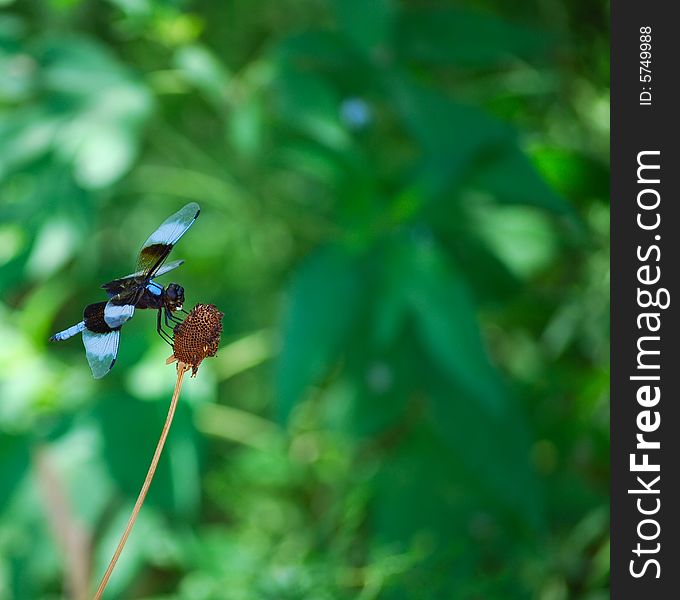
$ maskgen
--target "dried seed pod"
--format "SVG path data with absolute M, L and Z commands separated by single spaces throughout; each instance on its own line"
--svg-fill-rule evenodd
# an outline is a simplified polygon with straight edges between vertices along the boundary
M 174 342 L 173 347 L 174 355 L 168 359 L 168 362 L 178 361 L 192 367 L 192 376 L 196 375 L 199 365 L 204 359 L 215 355 L 218 349 L 222 330 L 221 320 L 224 314 L 219 311 L 215 305 L 209 304 L 198 304 L 190 312 L 184 321 L 174 328 Z

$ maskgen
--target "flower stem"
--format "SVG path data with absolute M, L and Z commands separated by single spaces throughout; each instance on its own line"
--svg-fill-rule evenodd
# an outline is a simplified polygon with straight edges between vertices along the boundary
M 145 479 L 132 512 L 116 549 L 111 559 L 95 595 L 93 600 L 100 600 L 119 557 L 124 547 L 142 506 L 153 478 L 171 425 L 173 420 L 184 376 L 189 367 L 183 363 L 179 363 L 177 370 L 177 378 L 175 388 L 164 425 L 154 454 Z

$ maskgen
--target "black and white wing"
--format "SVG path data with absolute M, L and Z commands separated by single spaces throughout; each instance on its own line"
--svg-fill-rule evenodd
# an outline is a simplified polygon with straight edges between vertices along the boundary
M 117 356 L 120 336 L 120 330 L 116 329 L 105 333 L 97 333 L 84 328 L 82 332 L 82 337 L 86 352 L 86 356 L 94 378 L 99 379 L 103 377 L 110 371 L 114 364 Z
M 113 329 L 121 326 L 133 317 L 135 309 L 135 305 L 126 303 L 122 304 L 117 304 L 118 297 L 114 297 L 106 303 L 104 310 L 104 319 L 106 324 Z
M 167 218 L 149 237 L 144 243 L 140 252 L 137 265 L 137 271 L 142 273 L 145 279 L 157 277 L 162 265 L 176 243 L 193 224 L 200 213 L 200 208 L 197 203 L 193 202 L 186 205 L 174 214 Z M 174 268 L 182 263 L 178 263 L 171 267 Z M 162 272 L 168 272 L 169 268 Z
M 108 291 L 110 296 L 120 293 L 125 288 L 126 280 L 132 280 L 143 277 L 145 273 L 143 270 L 139 270 L 100 286 Z M 162 265 L 155 273 L 154 278 L 159 277 L 175 269 L 180 266 L 185 262 L 182 258 Z
M 164 263 L 176 243 L 194 222 L 200 213 L 199 204 L 191 202 L 164 221 L 149 237 L 144 243 L 138 257 L 137 268 L 135 272 L 102 285 L 115 305 L 135 304 L 143 292 L 143 288 L 150 279 L 160 276 L 180 266 L 184 261 L 178 260 L 165 264 Z M 116 322 L 115 316 L 111 322 Z
M 157 269 L 154 275 L 154 278 L 159 277 L 173 270 L 178 267 L 185 262 L 183 259 L 177 259 L 179 260 L 172 261 L 163 265 Z
M 82 336 L 86 352 L 86 356 L 94 377 L 98 379 L 107 374 L 114 365 L 118 350 L 120 334 L 119 328 L 112 328 L 107 323 L 105 314 L 107 302 L 101 302 L 87 305 L 84 310 Z

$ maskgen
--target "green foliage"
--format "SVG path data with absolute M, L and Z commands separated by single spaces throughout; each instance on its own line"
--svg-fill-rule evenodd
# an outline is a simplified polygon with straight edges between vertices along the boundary
M 341 249 L 323 248 L 310 257 L 305 264 L 299 266 L 289 292 L 289 306 L 282 333 L 284 342 L 278 364 L 277 391 L 278 405 L 284 420 L 288 418 L 292 409 L 310 385 L 314 384 L 330 367 L 347 341 L 349 331 L 361 306 L 366 304 L 366 298 L 362 297 L 363 279 L 357 266 Z
M 58 598 L 77 559 L 93 565 L 93 583 L 105 567 L 143 478 L 174 384 L 173 369 L 163 364 L 170 351 L 155 334 L 155 316 L 141 311 L 123 329 L 119 361 L 106 379 L 92 381 L 79 339 L 49 345 L 48 335 L 80 320 L 83 305 L 102 299 L 100 283 L 132 271 L 136 249 L 156 225 L 189 200 L 201 203 L 203 214 L 172 254 L 187 261 L 171 278 L 185 286 L 189 303 L 212 302 L 225 312 L 222 349 L 184 387 L 177 418 L 149 496 L 106 597 L 156 600 L 484 598 L 604 599 L 608 584 L 608 95 L 605 3 L 528 2 L 513 8 L 497 1 L 437 2 L 290 0 L 268 3 L 112 0 L 102 3 L 71 1 L 4 3 L 0 21 L 0 448 L 0 598 Z M 81 558 L 63 549 L 59 530 L 65 523 L 87 533 L 92 550 Z M 62 497 L 67 512 L 52 509 Z

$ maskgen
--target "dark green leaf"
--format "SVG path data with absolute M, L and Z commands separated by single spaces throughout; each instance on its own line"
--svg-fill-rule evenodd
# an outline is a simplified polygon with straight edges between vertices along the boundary
M 569 206 L 546 182 L 526 155 L 517 148 L 509 146 L 480 159 L 476 169 L 473 185 L 490 192 L 501 202 L 530 205 L 550 210 L 556 213 L 574 215 Z
M 367 53 L 388 42 L 390 37 L 394 12 L 391 0 L 371 0 L 367 2 L 363 0 L 334 0 L 337 20 L 340 30 L 360 49 Z
M 359 310 L 363 284 L 361 274 L 355 261 L 343 249 L 336 247 L 326 247 L 317 251 L 300 265 L 293 277 L 289 291 L 288 304 L 283 323 L 283 345 L 277 367 L 276 384 L 278 399 L 278 411 L 281 419 L 285 421 L 295 405 L 302 397 L 307 388 L 318 380 L 338 357 Z
M 506 397 L 498 375 L 490 362 L 481 338 L 473 303 L 461 275 L 452 269 L 438 250 L 431 243 L 407 240 L 398 244 L 391 259 L 395 267 L 393 271 L 395 292 L 400 295 L 413 314 L 417 331 L 432 360 L 459 386 L 466 391 L 470 400 L 479 403 L 492 413 L 502 414 L 506 403 Z
M 462 463 L 487 491 L 533 526 L 541 524 L 543 517 L 542 494 L 530 458 L 530 441 L 526 420 L 519 407 L 506 394 L 502 410 L 492 410 L 476 401 L 465 387 L 451 384 L 434 374 L 429 374 L 426 381 L 432 404 L 432 427 L 456 455 Z
M 532 60 L 544 60 L 555 43 L 547 31 L 513 24 L 490 15 L 454 8 L 412 10 L 402 12 L 398 21 L 396 47 L 403 59 L 435 63 L 476 67 L 498 66 L 516 57 Z
M 95 410 L 102 428 L 106 463 L 120 490 L 130 499 L 135 499 L 142 484 L 162 428 L 166 413 L 167 405 L 161 401 L 153 402 L 135 400 L 125 396 L 110 396 L 101 399 Z M 156 474 L 147 501 L 150 505 L 159 506 L 167 511 L 186 516 L 195 513 L 199 501 L 194 484 L 187 489 L 187 482 L 196 481 L 198 470 L 198 457 L 194 429 L 191 423 L 190 412 L 186 403 L 180 403 Z
M 390 81 L 395 103 L 406 128 L 422 147 L 424 153 L 420 176 L 426 188 L 432 191 L 440 191 L 457 180 L 472 166 L 474 161 L 483 150 L 511 143 L 513 138 L 510 129 L 479 110 L 459 103 L 439 92 L 428 89 L 409 81 L 403 74 L 395 74 Z
M 320 77 L 285 66 L 278 81 L 278 106 L 282 119 L 294 129 L 303 132 L 314 140 L 326 146 L 336 149 L 346 147 L 350 139 L 340 121 L 340 101 L 334 90 Z
M 551 147 L 543 147 L 532 151 L 533 161 L 541 175 L 559 192 L 577 201 L 584 200 L 581 196 L 585 190 L 593 197 L 609 198 L 609 171 L 606 165 L 592 157 L 569 150 Z
M 475 235 L 458 235 L 452 231 L 446 235 L 438 238 L 464 274 L 477 305 L 493 304 L 507 301 L 521 289 L 519 280 L 479 236 Z M 440 223 L 435 223 L 434 226 L 441 225 L 447 218 L 442 214 Z
M 30 462 L 29 445 L 26 437 L 17 435 L 5 434 L 0 434 L 0 510 L 4 509 L 5 505 L 9 500 L 28 469 Z

